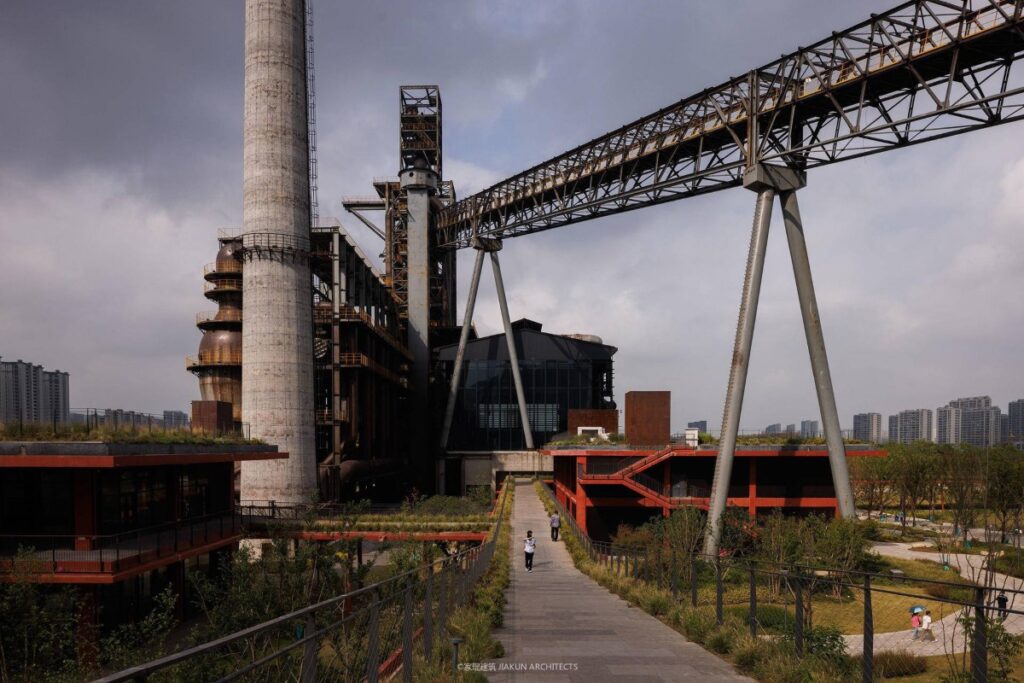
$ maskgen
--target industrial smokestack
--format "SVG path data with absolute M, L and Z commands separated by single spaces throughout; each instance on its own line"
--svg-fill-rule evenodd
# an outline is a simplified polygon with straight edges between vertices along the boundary
M 316 479 L 311 279 L 309 266 L 310 210 L 308 128 L 307 123 L 305 5 L 303 0 L 246 0 L 243 204 L 243 308 L 245 317 L 242 339 L 242 420 L 249 425 L 251 435 L 276 445 L 291 456 L 287 459 L 243 464 L 240 493 L 243 499 L 308 502 L 317 490 Z

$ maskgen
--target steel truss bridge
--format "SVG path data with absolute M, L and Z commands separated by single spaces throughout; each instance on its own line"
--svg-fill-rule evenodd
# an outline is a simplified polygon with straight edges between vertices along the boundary
M 1024 116 L 1024 79 L 1016 66 L 1024 46 L 1024 0 L 913 0 L 722 84 L 686 98 L 448 206 L 440 213 L 438 245 L 448 248 L 470 248 L 472 237 L 513 237 L 740 185 L 745 170 L 765 163 L 808 169 L 1018 120 Z

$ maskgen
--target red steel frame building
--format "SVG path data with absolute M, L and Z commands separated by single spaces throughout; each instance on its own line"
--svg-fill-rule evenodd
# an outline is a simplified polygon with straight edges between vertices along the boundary
M 92 607 L 91 620 L 108 626 L 144 616 L 155 595 L 170 584 L 178 595 L 177 609 L 187 610 L 188 571 L 215 571 L 217 555 L 234 550 L 242 536 L 242 521 L 234 504 L 233 473 L 234 462 L 285 458 L 289 455 L 267 445 L 128 444 L 87 442 L 0 442 L 0 581 L 23 580 L 45 584 L 77 585 Z
M 552 485 L 557 498 L 582 529 L 595 538 L 609 537 L 622 522 L 636 525 L 658 514 L 668 516 L 673 509 L 690 505 L 707 511 L 717 451 L 713 445 L 695 448 L 671 444 L 663 449 L 623 448 L 560 449 L 544 451 L 553 457 L 554 476 Z M 775 509 L 794 514 L 817 513 L 837 516 L 837 503 L 831 479 L 827 448 L 823 445 L 760 445 L 737 448 L 727 505 L 746 510 L 751 518 Z M 865 446 L 847 445 L 849 457 L 883 456 L 884 452 Z

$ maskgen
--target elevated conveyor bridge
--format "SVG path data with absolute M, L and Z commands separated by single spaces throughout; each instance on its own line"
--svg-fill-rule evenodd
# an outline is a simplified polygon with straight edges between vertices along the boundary
M 474 235 L 500 238 L 513 237 L 740 185 L 745 170 L 761 162 L 808 169 L 1013 121 L 1024 115 L 1024 79 L 1016 65 L 1024 48 L 1023 0 L 913 0 L 733 79 L 682 100 L 452 204 L 440 213 L 441 244 L 449 248 L 467 248 Z

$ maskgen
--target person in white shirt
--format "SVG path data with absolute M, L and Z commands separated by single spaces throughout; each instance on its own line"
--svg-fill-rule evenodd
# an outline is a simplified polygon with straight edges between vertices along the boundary
M 932 623 L 932 618 L 930 610 L 926 610 L 922 618 L 921 625 L 921 637 L 922 641 L 934 641 L 935 637 L 931 627 Z
M 525 565 L 528 572 L 532 572 L 534 555 L 536 547 L 536 539 L 533 537 L 532 530 L 528 530 L 524 545 L 525 557 Z

